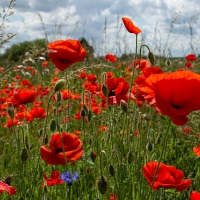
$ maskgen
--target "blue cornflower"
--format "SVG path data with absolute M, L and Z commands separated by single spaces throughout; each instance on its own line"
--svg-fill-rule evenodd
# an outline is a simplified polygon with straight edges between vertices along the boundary
M 79 177 L 78 173 L 76 172 L 75 171 L 73 175 L 71 171 L 67 171 L 62 173 L 61 174 L 60 176 L 61 180 L 62 180 L 66 182 L 67 182 L 68 185 L 71 186 L 73 181 L 77 180 Z

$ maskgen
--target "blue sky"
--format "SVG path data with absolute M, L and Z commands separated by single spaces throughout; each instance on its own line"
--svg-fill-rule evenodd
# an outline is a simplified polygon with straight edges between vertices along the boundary
M 38 0 L 31 0 L 27 1 L 21 0 L 16 0 L 16 5 L 14 9 L 15 13 L 10 19 L 8 26 L 5 31 L 8 32 L 16 33 L 16 37 L 11 40 L 8 44 L 4 45 L 5 48 L 23 41 L 30 41 L 37 38 L 44 38 L 45 34 L 38 14 L 42 15 L 42 20 L 47 33 L 49 42 L 54 40 L 71 38 L 76 40 L 84 36 L 95 48 L 96 54 L 104 55 L 108 53 L 119 55 L 125 52 L 132 53 L 135 51 L 135 35 L 128 33 L 122 23 L 121 18 L 124 16 L 129 17 L 142 31 L 138 38 L 140 44 L 147 44 L 155 54 L 162 54 L 164 49 L 166 53 L 171 52 L 173 56 L 184 56 L 189 53 L 200 54 L 200 22 L 199 18 L 200 12 L 200 0 L 178 0 L 174 1 L 170 0 L 130 0 L 126 1 L 122 0 Z M 9 0 L 0 0 L 0 7 L 7 7 Z

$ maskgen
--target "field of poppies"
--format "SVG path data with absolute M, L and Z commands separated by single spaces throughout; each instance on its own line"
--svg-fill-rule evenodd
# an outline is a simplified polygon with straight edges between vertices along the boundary
M 200 92 L 199 58 L 192 53 L 183 58 L 178 59 L 153 56 L 153 52 L 145 44 L 141 46 L 136 45 L 134 56 L 129 60 L 120 60 L 115 55 L 107 54 L 103 60 L 94 57 L 92 61 L 87 57 L 87 51 L 78 40 L 67 39 L 50 42 L 45 50 L 39 50 L 35 53 L 30 51 L 24 53 L 22 63 L 8 67 L 0 66 L 0 153 L 0 199 L 57 200 L 161 200 L 200 200 L 200 114 Z M 137 45 L 138 37 L 142 30 L 133 23 L 131 19 L 124 17 L 122 19 L 124 27 L 135 39 Z M 148 49 L 148 54 L 145 58 L 140 52 L 144 48 Z

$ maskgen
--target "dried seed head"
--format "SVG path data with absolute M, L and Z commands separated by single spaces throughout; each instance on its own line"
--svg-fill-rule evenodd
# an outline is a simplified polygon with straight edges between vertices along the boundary
M 101 176 L 97 179 L 96 185 L 97 183 L 97 187 L 101 194 L 105 194 L 107 190 L 108 186 L 108 182 L 106 177 L 103 175 Z

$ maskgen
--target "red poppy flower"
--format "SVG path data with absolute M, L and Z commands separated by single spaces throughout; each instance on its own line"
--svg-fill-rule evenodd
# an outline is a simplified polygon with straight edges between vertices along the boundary
M 46 68 L 48 65 L 48 61 L 44 61 L 43 63 L 42 61 L 42 68 Z
M 105 82 L 107 82 L 108 96 L 108 103 L 111 105 L 115 104 L 120 105 L 120 101 L 123 100 L 127 102 L 128 100 L 128 94 L 129 84 L 122 78 L 110 78 Z M 104 101 L 106 98 L 101 91 L 100 96 Z
M 54 133 L 51 138 L 50 141 L 50 149 L 46 146 L 41 146 L 40 149 L 40 153 L 41 157 L 47 164 L 56 165 L 65 165 L 67 160 L 67 162 L 72 162 L 81 158 L 83 154 L 83 147 L 82 142 L 79 138 L 79 137 L 73 134 L 69 133 L 61 132 L 63 133 Z
M 143 174 L 145 177 L 148 183 L 152 188 L 153 190 L 157 190 L 160 188 L 173 188 L 177 190 L 177 191 L 181 191 L 186 189 L 190 186 L 191 182 L 191 180 L 187 179 L 183 179 L 184 175 L 184 173 L 180 170 L 179 170 L 174 167 L 169 165 L 165 165 L 164 163 L 160 163 L 159 168 L 157 171 L 157 174 L 155 179 L 154 182 L 153 181 L 158 165 L 158 162 L 148 162 L 142 169 Z M 153 186 L 152 183 L 152 181 L 153 182 Z
M 198 156 L 200 156 L 200 145 L 196 146 L 194 146 L 193 149 L 194 154 Z
M 15 188 L 1 181 L 0 182 L 0 194 L 1 194 L 5 191 L 11 196 L 15 194 L 17 191 Z
M 187 61 L 196 61 L 197 58 L 196 57 L 194 54 L 189 54 L 185 57 Z
M 118 195 L 116 194 L 111 193 L 110 196 L 109 200 L 117 200 L 118 199 Z
M 96 82 L 96 78 L 97 78 L 95 74 L 91 74 L 87 75 L 86 79 L 91 82 L 94 83 L 92 82 Z
M 149 102 L 154 99 L 156 106 L 162 114 L 172 118 L 172 122 L 177 125 L 181 126 L 186 124 L 188 120 L 187 116 L 191 111 L 200 110 L 200 92 L 199 94 L 200 86 L 200 75 L 194 73 L 190 71 L 175 71 L 177 72 L 162 74 L 153 74 L 148 78 L 145 81 L 140 89 L 143 93 L 143 97 Z
M 11 100 L 15 107 L 16 106 L 17 106 L 21 104 L 25 104 L 32 103 L 34 102 L 36 98 L 36 94 L 35 90 L 25 89 L 20 89 L 22 90 L 15 91 L 13 95 L 12 100 Z
M 133 33 L 137 35 L 138 34 L 142 31 L 137 27 L 136 27 L 132 21 L 128 18 L 127 17 L 123 17 L 122 20 L 126 28 L 129 33 Z
M 200 198 L 200 193 L 196 192 L 198 191 L 193 191 L 190 196 L 190 200 L 199 200 Z
M 48 57 L 49 55 L 49 57 L 55 65 L 60 71 L 64 71 L 66 69 L 71 65 L 77 62 L 80 62 L 84 60 L 86 56 L 86 50 L 83 48 L 78 40 L 73 40 L 69 39 L 67 40 L 60 40 L 50 43 L 47 47 L 49 51 Z
M 64 184 L 64 181 L 60 179 L 60 173 L 59 172 L 55 170 L 55 172 L 54 170 L 51 174 L 51 176 L 52 177 L 48 178 L 45 173 L 43 176 L 43 177 L 45 181 L 45 183 L 42 183 L 41 186 L 45 186 L 46 185 L 51 186 L 59 184 Z
M 110 54 L 107 54 L 105 58 L 107 62 L 108 61 L 113 62 L 113 63 L 117 61 L 117 59 L 114 55 Z
M 38 118 L 42 119 L 46 117 L 46 112 L 44 108 L 40 107 L 36 107 L 32 108 L 29 112 L 34 118 Z

